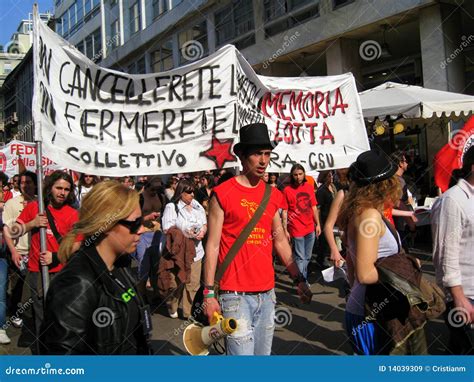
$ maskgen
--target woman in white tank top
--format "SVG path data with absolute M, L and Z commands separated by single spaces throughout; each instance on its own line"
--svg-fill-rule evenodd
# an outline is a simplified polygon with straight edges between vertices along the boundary
M 383 331 L 374 321 L 367 320 L 365 309 L 365 289 L 367 284 L 374 284 L 378 282 L 378 274 L 375 264 L 378 258 L 392 255 L 398 252 L 397 242 L 385 224 L 382 218 L 385 204 L 394 204 L 400 198 L 401 192 L 398 180 L 394 176 L 396 168 L 384 154 L 372 150 L 360 154 L 356 162 L 352 164 L 349 173 L 352 183 L 342 205 L 338 220 L 338 225 L 346 234 L 348 254 L 346 258 L 351 291 L 346 308 L 346 329 L 357 354 L 385 354 L 384 349 L 388 349 L 388 340 Z

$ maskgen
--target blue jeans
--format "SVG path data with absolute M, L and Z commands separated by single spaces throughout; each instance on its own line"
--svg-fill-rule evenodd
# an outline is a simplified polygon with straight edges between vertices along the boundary
M 293 257 L 300 271 L 306 279 L 308 265 L 311 259 L 313 246 L 315 239 L 315 232 L 312 232 L 303 237 L 293 237 Z
M 6 313 L 7 303 L 6 299 L 7 295 L 8 273 L 8 266 L 6 258 L 0 258 L 0 329 L 2 329 L 6 322 Z
M 137 246 L 137 250 L 133 256 L 139 264 L 138 275 L 139 280 L 146 280 L 150 277 L 152 278 L 157 272 L 157 268 L 155 269 L 161 255 L 161 251 L 165 244 L 166 236 L 159 231 L 155 232 L 146 232 L 141 235 L 140 240 Z
M 267 292 L 254 295 L 244 295 L 231 293 L 227 294 L 220 294 L 219 300 L 224 318 L 233 318 L 237 320 L 238 326 L 237 330 L 231 335 L 227 336 L 227 355 L 270 355 L 272 344 L 275 325 L 275 311 L 276 297 L 274 289 Z

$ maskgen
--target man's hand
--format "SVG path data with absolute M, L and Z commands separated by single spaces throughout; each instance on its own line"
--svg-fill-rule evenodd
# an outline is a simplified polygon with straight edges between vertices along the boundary
M 285 236 L 286 236 L 288 242 L 291 242 L 291 238 L 290 234 L 287 230 L 283 231 L 285 232 Z
M 418 218 L 416 217 L 415 212 L 411 212 L 410 218 L 412 219 L 414 223 L 417 223 L 418 222 Z
M 13 251 L 11 251 L 12 261 L 19 270 L 21 266 L 21 264 L 22 257 L 16 249 Z
M 151 213 L 143 217 L 144 221 L 149 221 L 156 220 L 160 218 L 161 214 L 160 212 L 151 212 Z
M 221 315 L 221 311 L 220 306 L 216 298 L 212 297 L 213 298 L 204 298 L 203 306 L 204 308 L 204 312 L 208 318 L 208 321 L 211 322 L 214 316 L 214 313 L 217 312 Z
M 297 292 L 300 297 L 300 301 L 305 304 L 309 304 L 311 301 L 313 293 L 311 291 L 309 286 L 307 282 L 302 281 L 298 284 L 297 288 Z
M 318 237 L 320 236 L 322 231 L 321 232 L 321 227 L 319 223 L 317 226 L 316 224 L 315 231 L 316 237 L 320 238 Z
M 48 225 L 48 221 L 47 217 L 43 214 L 39 214 L 34 218 L 33 223 L 34 227 L 40 228 L 41 227 L 47 227 Z
M 52 263 L 52 252 L 48 251 L 45 252 L 40 254 L 40 263 L 43 267 L 43 265 L 48 265 Z
M 457 307 L 458 313 L 456 316 L 461 316 L 466 325 L 474 322 L 474 307 L 468 299 L 464 296 L 460 297 L 458 297 L 453 299 L 455 310 Z

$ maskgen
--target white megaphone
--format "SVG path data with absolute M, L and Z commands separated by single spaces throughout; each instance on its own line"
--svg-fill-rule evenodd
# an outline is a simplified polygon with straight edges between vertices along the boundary
M 213 343 L 227 335 L 231 334 L 237 330 L 237 321 L 232 318 L 222 318 L 224 317 L 216 312 L 215 311 L 213 320 L 211 321 L 211 325 L 203 327 L 194 323 L 186 327 L 183 334 L 183 342 L 186 349 L 190 355 L 209 355 L 209 348 Z

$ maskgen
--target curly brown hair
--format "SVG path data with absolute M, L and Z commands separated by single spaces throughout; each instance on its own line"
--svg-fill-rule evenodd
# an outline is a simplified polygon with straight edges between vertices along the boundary
M 374 208 L 378 210 L 382 213 L 384 208 L 387 204 L 393 205 L 400 200 L 402 193 L 400 183 L 397 176 L 394 175 L 388 179 L 375 183 L 370 184 L 366 186 L 359 186 L 355 183 L 352 183 L 347 194 L 344 199 L 338 218 L 337 224 L 343 231 L 347 231 L 348 225 L 354 218 L 356 216 L 361 214 L 363 210 L 370 208 Z

